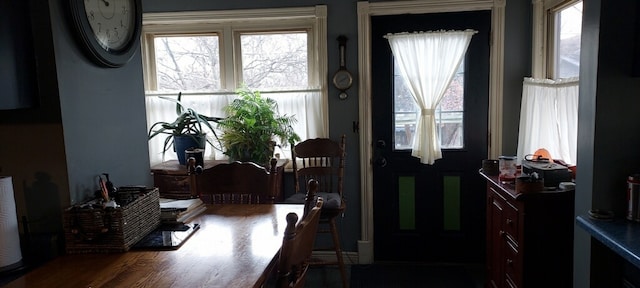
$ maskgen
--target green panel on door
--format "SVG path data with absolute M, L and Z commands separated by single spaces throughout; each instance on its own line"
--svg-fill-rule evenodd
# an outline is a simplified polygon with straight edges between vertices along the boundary
M 415 217 L 416 213 L 415 208 L 415 176 L 399 176 L 398 179 L 399 209 L 398 213 L 399 225 L 399 229 L 404 230 L 415 230 L 415 223 L 416 225 Z
M 460 206 L 461 201 L 460 180 L 460 176 L 444 176 L 443 180 L 444 188 L 443 194 L 444 204 L 443 227 L 445 231 L 449 230 L 449 231 L 453 230 L 460 231 L 460 216 L 461 210 Z

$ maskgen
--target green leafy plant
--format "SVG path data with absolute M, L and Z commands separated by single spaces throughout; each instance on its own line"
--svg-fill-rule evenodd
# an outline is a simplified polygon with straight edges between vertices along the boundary
M 297 121 L 294 116 L 280 115 L 275 100 L 261 95 L 259 91 L 253 91 L 244 86 L 236 91 L 239 97 L 225 107 L 226 116 L 217 123 L 222 132 L 220 139 L 225 154 L 232 159 L 242 161 L 250 161 L 260 164 L 266 164 L 272 156 L 276 145 L 284 147 L 301 139 L 294 131 L 292 125 Z
M 181 101 L 181 91 L 176 99 L 164 96 L 158 96 L 162 99 L 176 103 L 176 110 L 177 118 L 172 122 L 159 121 L 155 123 L 150 127 L 148 135 L 149 140 L 159 135 L 166 135 L 164 142 L 163 154 L 172 147 L 174 146 L 174 136 L 186 135 L 192 138 L 198 142 L 198 138 L 203 139 L 215 149 L 220 149 L 210 140 L 206 138 L 206 134 L 209 130 L 212 134 L 214 139 L 219 139 L 211 122 L 215 123 L 219 122 L 221 118 L 206 116 L 195 111 L 194 109 L 186 107 Z

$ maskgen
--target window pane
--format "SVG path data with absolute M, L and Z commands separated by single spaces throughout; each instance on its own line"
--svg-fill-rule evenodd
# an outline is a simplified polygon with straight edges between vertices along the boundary
M 464 94 L 464 62 L 462 62 L 444 95 L 436 110 L 436 124 L 438 131 L 442 149 L 456 149 L 463 148 L 463 128 Z M 402 150 L 411 149 L 416 124 L 416 120 L 418 108 L 409 90 L 401 76 L 396 62 L 394 60 L 394 141 L 396 150 Z
M 289 32 L 287 33 L 251 34 L 241 34 L 241 41 L 243 80 L 246 85 L 254 89 L 271 88 L 283 89 L 281 88 L 308 87 L 308 67 L 307 32 Z
M 395 129 L 394 134 L 394 146 L 396 150 L 411 149 L 414 131 L 415 133 L 416 120 L 418 108 L 411 94 L 400 73 L 400 70 L 397 62 L 394 58 L 394 72 L 393 76 L 394 101 L 394 125 Z
M 559 78 L 579 77 L 581 26 L 582 22 L 582 2 L 578 2 L 561 10 L 556 13 L 556 39 L 557 43 L 556 58 L 556 77 Z
M 164 92 L 171 91 L 211 91 L 220 89 L 220 69 L 218 37 L 214 35 L 208 35 L 206 36 L 177 36 L 155 37 L 154 41 L 157 79 L 157 89 Z
M 436 113 L 436 120 L 441 146 L 444 149 L 458 149 L 463 148 L 463 122 L 464 100 L 464 62 L 462 62 L 458 70 L 454 76 L 451 83 L 447 89 L 443 98 L 439 104 Z

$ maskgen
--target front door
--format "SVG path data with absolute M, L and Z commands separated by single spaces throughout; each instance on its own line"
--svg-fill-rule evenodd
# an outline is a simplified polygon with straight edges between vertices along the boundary
M 374 157 L 373 179 L 374 225 L 374 259 L 380 261 L 470 262 L 483 260 L 485 248 L 485 185 L 478 173 L 482 159 L 486 159 L 488 148 L 488 108 L 491 11 L 486 11 L 463 12 L 413 15 L 374 16 L 371 20 L 372 36 L 372 93 Z M 472 29 L 479 31 L 472 38 L 464 60 L 437 112 L 438 126 L 444 156 L 432 165 L 421 164 L 417 158 L 411 156 L 410 148 L 415 126 L 411 120 L 415 115 L 412 99 L 402 84 L 387 40 L 383 36 L 388 33 Z

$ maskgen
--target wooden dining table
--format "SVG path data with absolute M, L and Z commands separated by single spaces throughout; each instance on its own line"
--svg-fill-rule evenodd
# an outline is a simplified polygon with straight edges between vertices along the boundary
M 292 204 L 225 204 L 223 205 L 209 205 L 206 211 L 189 222 L 199 224 L 200 228 L 177 250 L 161 251 L 131 250 L 127 252 L 104 254 L 69 254 L 58 257 L 9 283 L 4 287 L 226 287 L 259 287 L 265 284 L 276 265 L 286 226 L 286 215 L 290 212 L 296 212 L 301 218 L 304 205 Z

